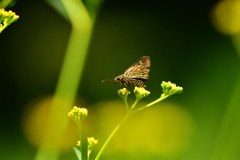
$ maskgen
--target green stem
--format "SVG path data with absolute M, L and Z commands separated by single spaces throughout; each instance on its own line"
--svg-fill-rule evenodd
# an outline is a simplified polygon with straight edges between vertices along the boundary
M 84 121 L 82 123 L 78 125 L 79 135 L 81 146 L 80 144 L 81 155 L 81 159 L 84 160 L 88 160 L 88 152 L 87 154 L 88 150 L 88 145 L 86 133 L 86 129 Z
M 43 139 L 35 157 L 35 160 L 57 160 L 59 155 L 59 150 L 60 145 L 53 145 L 52 141 L 60 143 L 67 129 L 68 122 L 68 118 L 66 115 L 70 109 L 73 105 L 76 94 L 80 83 L 84 65 L 91 36 L 92 30 L 92 23 L 87 11 L 84 6 L 82 1 L 74 0 L 61 0 L 70 18 L 72 24 L 72 28 L 68 44 L 59 77 L 49 112 L 49 116 L 46 125 L 46 131 L 43 135 Z M 50 146 L 51 150 L 47 147 Z M 54 153 L 52 150 L 53 147 Z
M 119 129 L 124 123 L 132 114 L 131 113 L 131 109 L 125 116 L 115 129 L 113 131 L 104 144 L 96 157 L 95 160 L 99 160 L 100 157 L 104 151 L 111 140 Z
M 95 160 L 98 160 L 109 143 L 119 129 L 130 116 L 134 114 L 133 110 L 137 104 L 139 100 L 136 100 L 130 109 L 130 111 L 128 105 L 128 104 L 126 100 L 124 100 L 125 104 L 126 104 L 127 110 L 128 111 L 124 118 L 122 120 L 118 125 L 113 131 L 104 144 L 96 157 Z
M 0 33 L 9 25 L 5 24 L 1 27 L 0 28 Z
M 130 109 L 130 111 L 128 112 L 130 112 L 134 109 L 137 104 L 139 100 L 140 99 L 136 99 L 136 100 Z
M 171 95 L 166 95 L 162 96 L 156 100 L 140 108 L 133 111 L 132 114 L 136 113 L 137 112 L 147 108 L 165 99 L 169 97 Z
M 127 112 L 129 112 L 129 106 L 127 100 L 127 98 L 123 99 L 124 102 L 126 107 Z

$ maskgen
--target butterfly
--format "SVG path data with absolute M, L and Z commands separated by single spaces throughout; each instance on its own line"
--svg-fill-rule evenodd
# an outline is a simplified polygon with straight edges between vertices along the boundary
M 132 84 L 133 84 L 136 86 L 142 87 L 146 87 L 146 84 L 145 86 L 144 82 L 149 79 L 149 73 L 151 64 L 149 56 L 143 56 L 136 62 L 123 72 L 124 73 L 116 77 L 112 80 L 109 81 L 114 81 L 113 84 L 117 83 L 115 82 L 119 83 L 120 87 L 123 85 L 126 87 L 127 87 Z M 106 81 L 108 80 L 104 80 L 102 82 Z

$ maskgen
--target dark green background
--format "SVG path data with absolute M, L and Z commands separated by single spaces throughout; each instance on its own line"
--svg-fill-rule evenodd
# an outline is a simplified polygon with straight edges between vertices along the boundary
M 239 73 L 239 58 L 229 36 L 223 35 L 215 30 L 210 19 L 210 12 L 213 6 L 217 1 L 140 1 L 133 0 L 123 1 L 115 1 L 107 0 L 102 5 L 97 18 L 78 94 L 88 102 L 89 106 L 103 100 L 105 101 L 118 98 L 116 92 L 119 88 L 118 84 L 113 86 L 110 82 L 100 83 L 104 79 L 112 79 L 120 74 L 142 56 L 147 55 L 151 58 L 151 66 L 150 77 L 146 84 L 151 94 L 145 101 L 150 102 L 156 99 L 161 93 L 160 85 L 161 81 L 170 81 L 184 88 L 183 94 L 172 97 L 166 100 L 179 104 L 189 111 L 194 118 L 196 130 L 189 148 L 185 153 L 173 158 L 177 160 L 195 159 L 204 160 L 209 159 L 215 143 L 224 114 Z M 0 103 L 1 107 L 0 124 L 1 129 L 0 134 L 0 158 L 20 160 L 33 159 L 37 149 L 29 144 L 22 131 L 20 121 L 23 108 L 34 98 L 41 95 L 53 95 L 69 37 L 71 25 L 44 1 L 17 1 L 14 7 L 9 8 L 21 17 L 0 34 Z M 72 152 L 61 155 L 61 159 L 75 158 L 74 154 Z M 127 154 L 116 153 L 120 159 L 129 158 Z M 161 159 L 161 158 L 147 155 L 142 159 Z

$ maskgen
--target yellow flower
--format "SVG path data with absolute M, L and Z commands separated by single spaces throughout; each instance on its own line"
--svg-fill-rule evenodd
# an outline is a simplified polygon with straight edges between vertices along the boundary
M 0 33 L 8 26 L 12 23 L 18 20 L 19 16 L 15 14 L 15 12 L 10 11 L 12 10 L 8 11 L 3 10 L 5 9 L 0 9 Z
M 130 93 L 131 92 L 126 89 L 127 88 L 122 88 L 124 89 L 121 89 L 117 91 L 119 96 L 124 99 L 128 99 L 127 98 Z
M 93 137 L 87 137 L 88 143 L 88 148 L 93 148 L 98 144 L 98 140 L 94 140 L 96 139 Z M 80 140 L 79 142 L 78 140 L 76 146 L 80 146 L 81 144 Z
M 80 146 L 81 142 L 80 144 L 80 140 L 79 142 L 78 140 L 76 146 Z
M 98 143 L 98 140 L 95 140 L 94 137 L 90 137 L 86 138 L 88 139 L 88 158 L 89 156 L 90 155 L 92 151 Z
M 130 90 L 129 92 L 126 88 L 122 88 L 124 89 L 121 89 L 117 91 L 119 95 L 120 97 L 120 95 L 125 96 L 129 94 L 130 94 Z
M 89 137 L 87 138 L 88 140 L 88 144 L 89 148 L 93 149 L 98 143 L 98 140 L 95 140 L 94 137 Z
M 144 89 L 146 88 L 140 87 L 135 87 L 134 92 L 137 100 L 139 100 L 143 98 L 148 96 L 150 93 L 151 92 Z
M 88 110 L 85 108 L 79 108 L 76 106 L 74 106 L 72 110 L 68 113 L 68 115 L 77 125 L 86 118 L 88 114 Z
M 169 81 L 167 82 L 163 81 L 161 85 L 161 86 L 163 90 L 163 95 L 161 96 L 166 95 L 168 95 L 179 94 L 183 92 L 183 88 L 178 86 L 175 85 L 177 84 L 172 83 Z
M 14 19 L 19 18 L 19 16 L 15 14 L 15 12 L 10 11 L 12 10 L 6 11 L 4 10 L 6 9 L 0 9 L 0 16 L 3 16 L 8 17 L 8 16 L 13 18 Z
M 89 156 L 90 155 L 92 151 L 98 143 L 98 140 L 94 140 L 96 139 L 93 137 L 89 137 L 87 138 L 88 142 L 88 158 Z M 80 140 L 79 142 L 78 140 L 76 146 L 80 146 L 81 144 Z

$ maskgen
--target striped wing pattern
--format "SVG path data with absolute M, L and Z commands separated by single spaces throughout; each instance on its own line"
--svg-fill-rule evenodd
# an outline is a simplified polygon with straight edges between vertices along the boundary
M 145 83 L 146 79 L 147 81 L 149 77 L 150 65 L 151 65 L 149 56 L 144 56 L 141 58 L 126 70 L 124 71 L 123 76 L 130 79 L 144 81 Z

